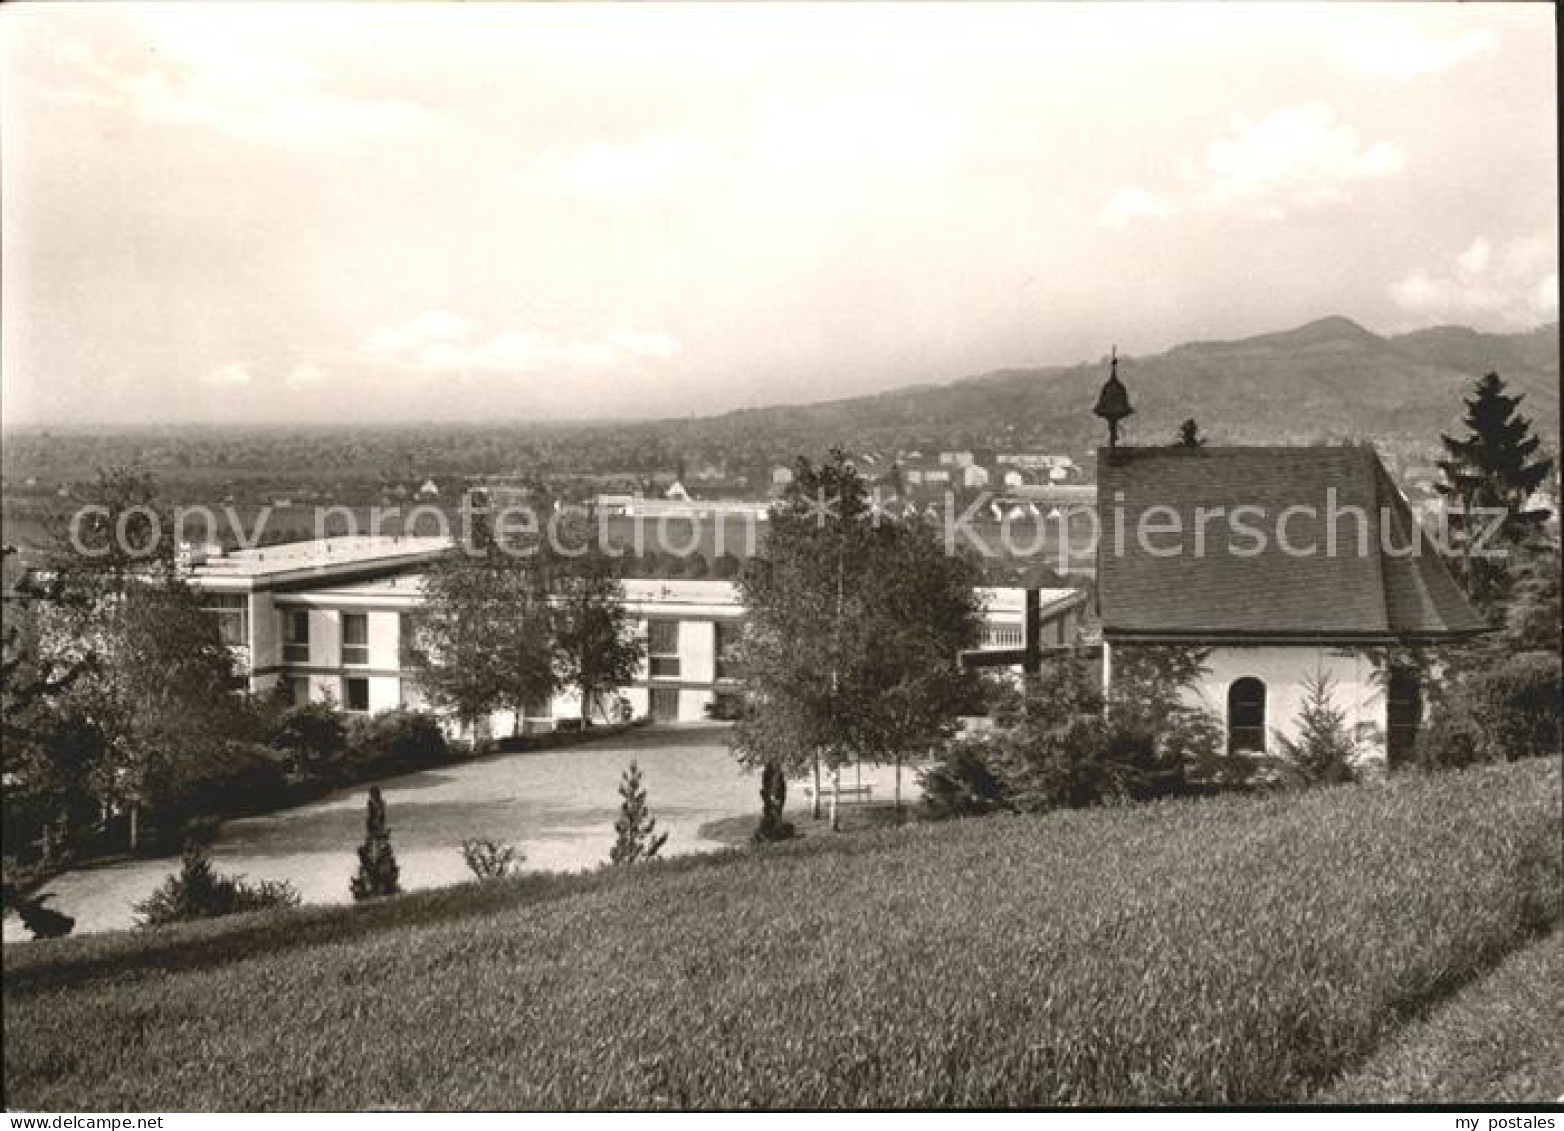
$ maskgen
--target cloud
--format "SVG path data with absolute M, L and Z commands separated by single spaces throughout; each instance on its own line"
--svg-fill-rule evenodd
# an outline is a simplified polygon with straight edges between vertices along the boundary
M 431 311 L 399 326 L 385 326 L 374 329 L 365 337 L 365 350 L 378 359 L 435 371 L 465 371 L 527 373 L 566 369 L 575 372 L 607 371 L 622 366 L 668 361 L 682 352 L 679 342 L 667 334 L 622 328 L 594 338 L 549 336 L 535 331 L 507 329 L 484 335 L 474 335 L 471 321 L 443 311 Z
M 1504 328 L 1526 328 L 1558 317 L 1558 267 L 1554 242 L 1539 236 L 1512 240 L 1498 246 L 1480 236 L 1442 268 L 1414 270 L 1392 285 L 1389 293 L 1394 304 L 1420 320 L 1455 321 Z
M 1038 141 L 1033 130 L 991 121 L 989 115 L 911 95 L 859 91 L 831 98 L 760 96 L 689 125 L 611 141 L 595 141 L 556 152 L 515 169 L 508 184 L 522 190 L 540 187 L 580 198 L 617 203 L 684 197 L 703 191 L 758 201 L 769 212 L 798 206 L 801 200 L 825 201 L 835 208 L 871 199 L 880 210 L 887 206 L 886 184 L 897 184 L 902 197 L 967 165 L 1030 159 L 1037 153 Z
M 371 331 L 366 340 L 367 347 L 375 352 L 389 354 L 409 353 L 416 350 L 440 347 L 466 336 L 472 326 L 468 320 L 442 310 L 432 310 L 398 326 L 382 326 Z
M 1210 143 L 1196 196 L 1197 202 L 1220 209 L 1237 211 L 1269 219 L 1282 219 L 1290 212 L 1348 200 L 1348 187 L 1356 182 L 1380 179 L 1403 171 L 1407 160 L 1402 148 L 1386 141 L 1363 146 L 1353 128 L 1337 121 L 1334 111 L 1320 103 L 1282 108 L 1257 121 L 1236 119 L 1231 135 Z
M 1497 34 L 1489 29 L 1473 30 L 1461 35 L 1435 39 L 1406 27 L 1384 25 L 1339 44 L 1333 54 L 1338 60 L 1366 73 L 1402 82 L 1451 68 L 1471 60 L 1490 59 L 1497 55 L 1499 42 Z
M 527 170 L 516 179 L 524 187 L 538 181 L 567 193 L 614 199 L 626 199 L 653 196 L 677 190 L 683 182 L 721 170 L 723 161 L 712 147 L 686 132 L 651 135 L 624 143 L 594 142 L 554 157 L 537 172 Z
M 209 386 L 220 389 L 232 389 L 248 387 L 253 383 L 253 376 L 248 366 L 242 362 L 235 361 L 220 366 L 203 375 L 202 381 Z
M 1406 156 L 1401 147 L 1387 141 L 1363 145 L 1352 127 L 1337 121 L 1334 110 L 1319 103 L 1281 108 L 1258 120 L 1241 117 L 1234 120 L 1230 134 L 1208 143 L 1202 165 L 1187 167 L 1182 174 L 1184 192 L 1148 190 L 1136 185 L 1121 185 L 1108 197 L 1099 219 L 1107 227 L 1123 228 L 1136 221 L 1164 218 L 1193 209 L 1236 214 L 1267 220 L 1283 220 L 1291 213 L 1347 202 L 1353 184 L 1389 177 L 1406 169 Z
M 1102 222 L 1111 227 L 1122 228 L 1137 220 L 1164 217 L 1172 214 L 1174 207 L 1170 201 L 1137 186 L 1126 185 L 1118 188 L 1110 196 L 1103 210 L 1101 218 Z
M 213 19 L 207 14 L 187 9 L 175 13 L 139 12 L 134 48 L 115 50 L 66 34 L 52 44 L 57 65 L 46 92 L 55 101 L 131 112 L 144 120 L 205 126 L 246 140 L 263 139 L 297 146 L 320 147 L 404 132 L 428 118 L 428 110 L 403 98 L 363 98 L 330 89 L 328 76 L 291 52 L 254 34 L 243 19 Z
M 309 362 L 304 362 L 295 365 L 286 376 L 285 383 L 291 389 L 303 389 L 318 385 L 325 379 L 326 373 L 320 366 Z

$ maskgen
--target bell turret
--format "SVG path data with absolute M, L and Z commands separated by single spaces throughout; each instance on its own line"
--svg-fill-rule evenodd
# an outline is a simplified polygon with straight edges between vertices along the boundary
M 1117 375 L 1117 358 L 1115 345 L 1110 362 L 1110 376 L 1103 385 L 1093 412 L 1107 421 L 1109 426 L 1109 449 L 1117 448 L 1119 422 L 1135 412 L 1129 402 L 1127 390 Z

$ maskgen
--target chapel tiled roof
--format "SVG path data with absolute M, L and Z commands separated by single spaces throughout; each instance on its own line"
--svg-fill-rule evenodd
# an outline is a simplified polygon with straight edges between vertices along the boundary
M 1484 623 L 1472 608 L 1370 447 L 1160 447 L 1099 451 L 1098 600 L 1107 638 L 1416 640 L 1465 636 L 1484 630 Z

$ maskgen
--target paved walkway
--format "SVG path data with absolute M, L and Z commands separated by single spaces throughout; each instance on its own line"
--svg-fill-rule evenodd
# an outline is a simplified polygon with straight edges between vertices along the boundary
M 406 890 L 442 886 L 472 878 L 457 849 L 464 838 L 483 837 L 514 844 L 525 854 L 527 870 L 579 870 L 605 862 L 613 842 L 620 775 L 632 759 L 639 762 L 653 815 L 670 836 L 663 853 L 670 855 L 720 847 L 697 836 L 697 829 L 710 820 L 758 811 L 758 776 L 744 773 L 727 750 L 728 727 L 717 723 L 642 728 L 608 739 L 541 753 L 498 755 L 381 781 L 394 846 Z M 355 849 L 362 840 L 366 786 L 358 786 L 291 810 L 224 823 L 211 855 L 221 872 L 292 882 L 307 903 L 349 902 L 348 882 L 357 865 Z M 65 874 L 46 885 L 55 894 L 51 905 L 77 918 L 76 933 L 122 929 L 134 925 L 132 905 L 148 896 L 178 864 L 177 857 L 86 868 Z M 874 781 L 876 795 L 890 796 L 891 771 L 864 768 L 864 781 Z M 15 915 L 6 915 L 2 930 L 6 943 L 30 937 Z M 807 804 L 801 790 L 790 791 L 789 809 L 801 813 Z M 904 788 L 913 791 L 910 774 L 904 776 Z

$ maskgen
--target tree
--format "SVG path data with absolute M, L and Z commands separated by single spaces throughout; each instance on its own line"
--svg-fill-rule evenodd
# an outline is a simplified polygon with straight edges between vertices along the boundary
M 1190 448 L 1200 448 L 1205 446 L 1206 440 L 1200 434 L 1198 423 L 1194 418 L 1188 418 L 1180 425 L 1175 446 Z
M 500 546 L 492 537 L 480 536 L 475 543 L 433 563 L 425 576 L 425 603 L 413 617 L 414 644 L 410 657 L 415 679 L 432 707 L 451 712 L 462 726 L 473 730 L 495 710 L 513 710 L 518 733 L 527 706 L 550 699 L 559 686 L 555 663 L 547 565 L 542 547 Z
M 39 620 L 38 648 L 56 664 L 76 665 L 82 670 L 58 704 L 72 744 L 55 752 L 79 760 L 89 731 L 95 731 L 100 753 L 93 759 L 92 790 L 101 805 L 129 809 L 131 847 L 139 840 L 139 813 L 143 806 L 165 815 L 177 809 L 195 783 L 211 779 L 214 760 L 228 743 L 252 737 L 254 719 L 243 697 L 234 693 L 240 684 L 233 655 L 177 567 L 151 478 L 140 473 L 119 469 L 104 472 L 80 502 L 73 529 L 58 533 L 50 567 L 58 595 Z
M 73 684 L 93 670 L 98 658 L 88 650 L 45 648 L 48 620 L 64 598 L 63 580 L 57 570 L 42 574 L 15 564 L 16 549 L 7 545 L 0 553 L 4 590 L 3 644 L 0 648 L 0 741 L 5 751 L 4 793 L 6 849 L 24 848 L 36 834 L 46 864 L 54 864 L 60 854 L 67 851 L 76 819 L 90 816 L 96 807 L 90 782 L 103 750 L 101 733 L 78 713 L 64 706 Z
M 1467 523 L 1466 514 L 1488 508 L 1504 511 L 1496 547 L 1502 548 L 1522 541 L 1539 530 L 1547 518 L 1547 511 L 1527 507 L 1531 495 L 1547 480 L 1553 465 L 1551 459 L 1534 459 L 1542 442 L 1532 431 L 1532 420 L 1517 413 L 1523 397 L 1506 395 L 1504 381 L 1492 371 L 1475 383 L 1470 397 L 1465 400 L 1467 434 L 1462 438 L 1440 435 L 1446 455 L 1438 464 L 1445 480 L 1436 487 L 1455 510 L 1450 523 L 1452 533 L 1468 539 L 1482 530 L 1478 522 Z M 1461 571 L 1469 597 L 1490 613 L 1505 590 L 1505 572 L 1500 559 L 1492 555 L 1465 553 L 1461 559 Z
M 128 465 L 98 469 L 94 482 L 73 494 L 74 509 L 64 518 L 51 521 L 52 565 L 64 579 L 86 584 L 90 595 L 123 591 L 129 581 L 145 572 L 148 566 L 172 567 L 176 548 L 172 526 L 159 501 L 157 481 L 149 472 Z
M 1502 609 L 1503 627 L 1489 640 L 1489 646 L 1507 655 L 1530 651 L 1559 653 L 1561 623 L 1561 555 L 1558 539 L 1543 532 L 1537 532 L 1515 547 L 1510 560 L 1507 599 Z
M 815 815 L 819 814 L 819 770 L 855 759 L 898 763 L 908 754 L 923 752 L 950 730 L 972 686 L 959 664 L 959 651 L 975 645 L 981 628 L 977 570 L 968 558 L 946 554 L 937 531 L 924 523 L 899 521 L 870 506 L 863 481 L 839 449 L 818 467 L 800 457 L 791 482 L 771 510 L 765 557 L 751 560 L 738 585 L 749 617 L 739 650 L 749 709 L 733 730 L 735 755 L 748 767 L 773 766 L 785 775 L 811 769 L 815 778 Z
M 1204 673 L 1208 650 L 1172 645 L 1116 646 L 1112 695 L 1103 696 L 1099 664 L 1079 651 L 1054 654 L 1019 689 L 1000 682 L 990 688 L 992 732 L 947 744 L 937 765 L 924 775 L 925 797 L 939 810 L 955 814 L 980 813 L 1005 808 L 1036 812 L 1093 805 L 1115 800 L 1144 800 L 1183 792 L 1188 777 L 1200 777 L 1208 784 L 1235 784 L 1244 774 L 1215 760 L 1224 732 L 1209 712 L 1186 706 L 1186 693 Z
M 603 703 L 635 678 L 646 651 L 624 606 L 624 588 L 616 573 L 614 563 L 601 548 L 589 542 L 581 556 L 573 559 L 558 581 L 554 623 L 559 678 L 562 684 L 574 687 L 580 695 L 580 716 L 584 725 L 590 725 L 593 708 L 603 712 Z
M 612 865 L 624 865 L 654 858 L 667 841 L 668 833 L 657 833 L 655 819 L 651 817 L 639 767 L 633 760 L 623 774 L 619 789 L 621 800 L 620 816 L 615 825 L 616 840 L 611 850 L 610 861 Z
M 1347 713 L 1334 703 L 1332 678 L 1322 672 L 1304 679 L 1303 697 L 1296 723 L 1296 737 L 1274 731 L 1280 751 L 1280 768 L 1297 782 L 1305 785 L 1342 783 L 1353 780 L 1356 775 L 1356 764 L 1361 752 L 1357 738 L 1347 724 Z
M 1018 696 L 1004 696 L 999 705 L 987 766 L 1003 784 L 1004 802 L 1022 811 L 1045 812 L 1055 808 L 1089 806 L 1127 792 L 1126 773 L 1109 758 L 1108 734 L 1100 678 L 1087 658 L 1073 653 L 1047 659 L 1038 675 L 1028 680 Z
M 0 582 L 3 586 L 4 615 L 0 619 L 3 636 L 0 641 L 0 732 L 7 744 L 35 737 L 38 709 L 59 700 L 76 680 L 92 667 L 93 657 L 85 652 L 64 656 L 47 652 L 42 646 L 39 618 L 49 608 L 66 599 L 63 577 L 56 571 L 41 574 L 16 563 L 17 548 L 8 544 L 0 549 Z
M 364 843 L 358 848 L 359 869 L 350 881 L 350 891 L 354 901 L 360 901 L 400 894 L 399 869 L 391 844 L 385 804 L 379 787 L 370 787 L 366 810 L 366 834 Z
M 760 792 L 762 804 L 762 813 L 760 821 L 752 837 L 753 842 L 762 843 L 791 839 L 795 834 L 794 826 L 783 818 L 787 787 L 785 775 L 777 762 L 767 762 L 762 768 Z
M 235 693 L 237 680 L 232 653 L 220 639 L 215 621 L 201 609 L 198 596 L 177 576 L 139 578 L 118 595 L 107 594 L 73 633 L 77 640 L 90 640 L 99 660 L 92 673 L 72 686 L 70 705 L 100 731 L 106 749 L 99 794 L 111 804 L 128 805 L 132 813 L 131 844 L 138 840 L 136 813 L 144 805 L 158 815 L 176 811 L 191 785 L 208 777 L 211 761 L 222 746 L 244 736 L 248 728 L 247 704 Z

